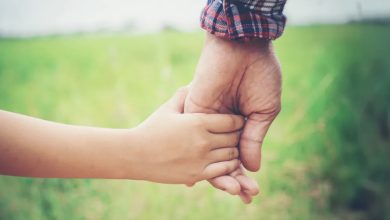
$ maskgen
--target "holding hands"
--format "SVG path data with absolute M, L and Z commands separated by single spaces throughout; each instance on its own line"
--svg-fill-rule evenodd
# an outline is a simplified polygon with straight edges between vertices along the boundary
M 137 176 L 141 179 L 162 183 L 178 183 L 190 185 L 202 180 L 210 179 L 233 172 L 239 166 L 237 145 L 240 137 L 240 131 L 243 127 L 244 119 L 240 116 L 226 114 L 183 114 L 184 101 L 187 94 L 187 87 L 178 91 L 168 102 L 163 105 L 145 121 L 135 129 L 136 135 L 134 135 L 139 142 L 134 146 L 142 146 L 137 155 L 142 168 Z

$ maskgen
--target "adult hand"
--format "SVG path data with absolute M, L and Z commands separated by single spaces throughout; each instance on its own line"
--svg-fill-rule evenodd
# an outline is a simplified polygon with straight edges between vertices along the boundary
M 268 129 L 280 110 L 281 84 L 281 74 L 279 62 L 274 54 L 271 43 L 266 40 L 256 40 L 245 43 L 225 40 L 207 33 L 206 40 L 196 71 L 184 108 L 185 112 L 222 113 L 230 113 L 242 115 L 247 117 L 246 123 L 239 142 L 241 162 L 245 168 L 251 171 L 259 171 L 261 156 L 261 146 Z M 258 193 L 257 183 L 246 176 L 242 167 L 229 175 L 219 177 L 209 180 L 214 187 L 224 190 L 232 194 L 239 194 L 245 203 L 250 202 L 251 197 Z

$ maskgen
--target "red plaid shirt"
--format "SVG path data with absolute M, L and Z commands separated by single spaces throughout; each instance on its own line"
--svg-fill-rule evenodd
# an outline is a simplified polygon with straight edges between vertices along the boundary
M 286 0 L 209 0 L 201 15 L 201 27 L 214 35 L 227 39 L 234 40 L 242 40 L 246 41 L 255 38 L 276 39 L 282 34 L 286 21 L 286 17 L 282 14 Z

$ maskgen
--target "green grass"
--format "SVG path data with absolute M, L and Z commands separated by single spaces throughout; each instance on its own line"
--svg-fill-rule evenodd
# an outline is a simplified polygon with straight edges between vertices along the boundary
M 107 180 L 67 180 L 0 177 L 0 219 L 213 219 L 240 219 L 245 220 L 270 219 L 390 219 L 389 179 L 390 113 L 390 26 L 350 25 L 288 28 L 282 38 L 274 43 L 283 66 L 283 110 L 272 127 L 264 144 L 262 169 L 259 173 L 250 175 L 257 179 L 261 187 L 261 195 L 249 206 L 242 205 L 239 199 L 213 189 L 207 183 L 201 183 L 190 189 L 183 186 L 160 185 L 143 182 Z M 120 127 L 131 127 L 142 121 L 172 94 L 179 87 L 190 82 L 202 46 L 203 34 L 166 32 L 160 34 L 141 36 L 86 36 L 30 39 L 23 40 L 7 39 L 0 40 L 0 109 L 18 112 L 59 122 L 97 126 Z

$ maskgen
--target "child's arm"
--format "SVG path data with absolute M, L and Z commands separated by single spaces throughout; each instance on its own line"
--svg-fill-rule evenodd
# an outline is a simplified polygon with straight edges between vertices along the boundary
M 0 174 L 20 176 L 56 178 L 95 178 L 138 179 L 166 183 L 183 183 L 190 184 L 204 179 L 208 179 L 231 172 L 238 166 L 238 152 L 236 147 L 239 137 L 239 131 L 243 125 L 243 119 L 237 116 L 227 115 L 181 114 L 186 93 L 180 92 L 162 106 L 138 127 L 131 129 L 109 129 L 67 125 L 47 121 L 4 111 L 0 111 Z

